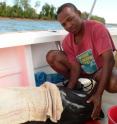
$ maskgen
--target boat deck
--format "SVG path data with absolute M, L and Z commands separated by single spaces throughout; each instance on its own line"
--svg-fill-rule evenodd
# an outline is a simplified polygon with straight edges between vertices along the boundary
M 109 108 L 115 105 L 117 105 L 117 98 L 116 100 L 117 96 L 117 93 L 113 94 L 105 92 L 104 91 L 103 100 L 102 108 L 105 114 L 105 118 L 101 120 L 101 124 L 108 124 L 108 118 L 107 113 Z

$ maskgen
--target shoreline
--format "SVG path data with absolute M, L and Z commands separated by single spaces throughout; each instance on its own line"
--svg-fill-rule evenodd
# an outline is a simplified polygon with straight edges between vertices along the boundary
M 0 20 L 22 20 L 26 21 L 24 20 L 31 21 L 31 20 L 34 21 L 58 21 L 56 20 L 50 20 L 38 19 L 25 18 L 21 18 L 9 17 L 0 17 Z M 105 23 L 108 25 L 117 26 L 117 23 Z
M 9 17 L 0 17 L 0 20 L 25 20 L 29 21 L 27 20 L 31 21 L 29 20 L 36 21 L 58 21 L 56 20 L 50 20 L 38 19 L 25 18 L 21 18 Z

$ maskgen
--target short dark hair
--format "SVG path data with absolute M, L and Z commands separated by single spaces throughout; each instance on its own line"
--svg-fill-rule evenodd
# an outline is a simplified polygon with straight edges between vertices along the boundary
M 72 9 L 76 12 L 80 11 L 76 8 L 76 6 L 71 3 L 66 3 L 62 5 L 58 8 L 57 13 L 57 15 L 62 12 L 62 10 L 66 7 L 68 7 Z

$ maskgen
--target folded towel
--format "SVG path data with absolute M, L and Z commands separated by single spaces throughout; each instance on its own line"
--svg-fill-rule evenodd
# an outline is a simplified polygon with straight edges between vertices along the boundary
M 59 90 L 56 86 L 57 85 L 47 82 L 45 83 L 39 87 L 24 87 L 26 88 L 20 87 L 4 88 L 0 88 L 0 124 L 18 124 L 23 123 L 29 121 L 46 121 L 49 117 L 51 121 L 56 122 L 60 119 L 63 108 Z

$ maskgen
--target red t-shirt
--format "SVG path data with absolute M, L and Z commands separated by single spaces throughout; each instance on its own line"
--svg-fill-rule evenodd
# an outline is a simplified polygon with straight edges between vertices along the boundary
M 67 35 L 63 41 L 62 45 L 63 49 L 65 52 L 68 58 L 69 62 L 75 62 L 79 61 L 81 65 L 81 67 L 84 73 L 91 74 L 95 72 L 100 68 L 102 67 L 103 63 L 102 57 L 100 55 L 106 51 L 110 50 L 114 51 L 115 49 L 115 47 L 111 37 L 108 31 L 103 24 L 100 23 L 95 21 L 84 21 L 84 26 L 85 32 L 84 30 L 84 35 L 81 42 L 79 44 L 75 44 L 74 41 L 74 34 L 70 33 Z

